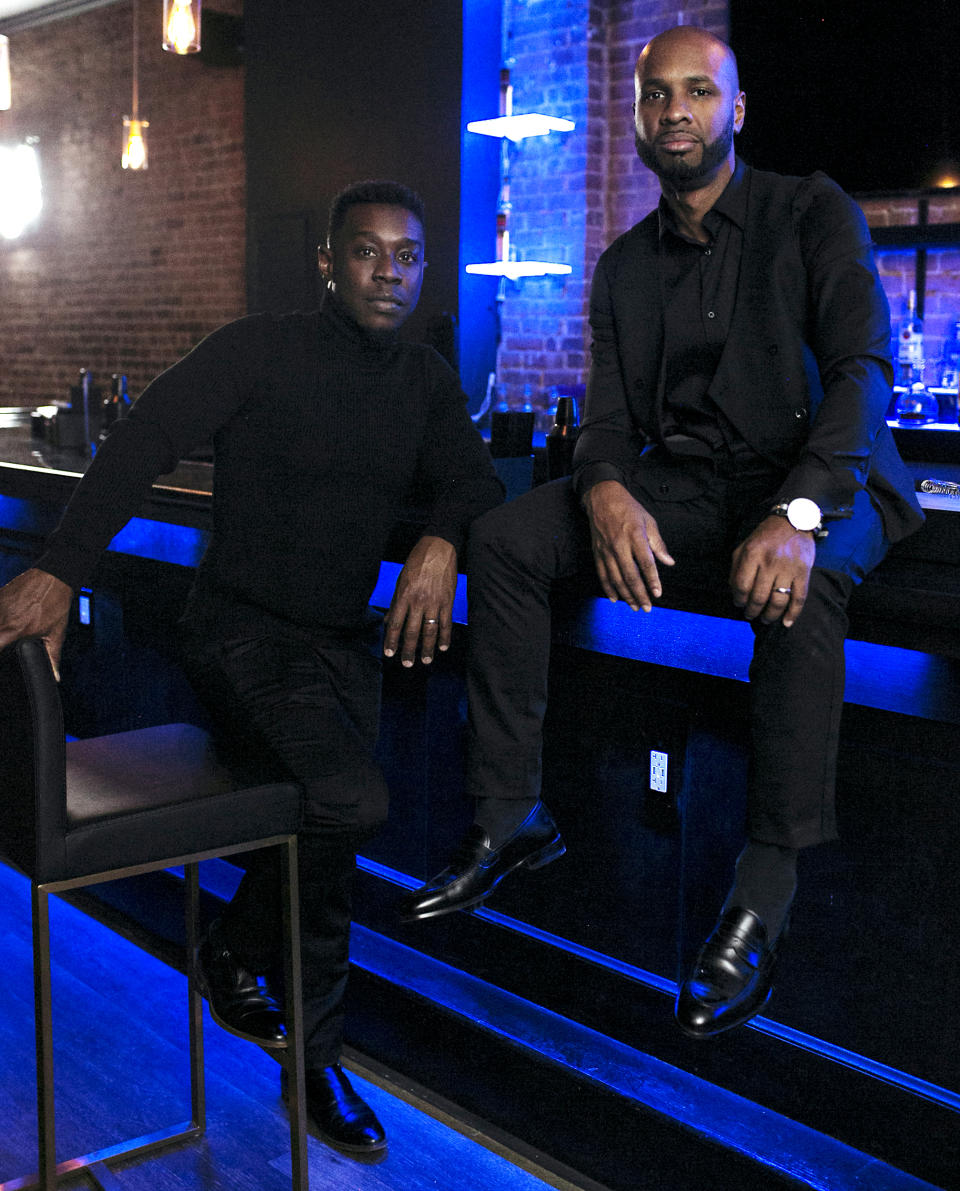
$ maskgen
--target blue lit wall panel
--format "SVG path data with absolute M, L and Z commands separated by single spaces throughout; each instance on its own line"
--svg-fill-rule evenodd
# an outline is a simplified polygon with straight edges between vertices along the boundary
M 496 251 L 496 212 L 498 199 L 500 142 L 495 138 L 466 132 L 466 122 L 498 115 L 501 56 L 501 5 L 499 0 L 463 0 L 463 70 L 462 74 L 459 302 L 459 357 L 461 380 L 470 401 L 470 412 L 478 411 L 486 389 L 488 374 L 496 368 L 497 332 L 497 279 L 465 274 L 465 265 L 473 261 L 494 260 Z

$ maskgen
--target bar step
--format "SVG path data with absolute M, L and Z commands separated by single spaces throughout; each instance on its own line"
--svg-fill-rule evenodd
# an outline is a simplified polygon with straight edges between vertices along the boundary
M 569 951 L 563 940 L 542 940 L 501 915 L 486 910 L 438 920 L 428 932 L 410 930 L 414 948 L 391 938 L 397 883 L 362 871 L 359 892 L 371 926 L 354 925 L 347 1040 L 356 1050 L 529 1147 L 545 1166 L 549 1154 L 563 1178 L 572 1170 L 612 1191 L 709 1187 L 714 1191 L 758 1191 L 777 1186 L 852 1189 L 936 1188 L 959 1191 L 955 1159 L 960 1131 L 954 1096 L 921 1081 L 893 1082 L 896 1072 L 867 1072 L 778 1036 L 784 1028 L 760 1021 L 715 1043 L 689 1043 L 672 1027 L 667 984 L 656 989 Z M 99 890 L 101 914 L 123 920 L 115 926 L 178 965 L 181 895 L 171 874 L 154 874 L 150 885 L 116 882 Z M 204 866 L 202 895 L 211 918 L 234 890 L 240 872 L 221 861 Z M 756 1098 L 776 1103 L 772 1085 L 784 1091 L 779 1109 L 755 1103 Z M 448 960 L 491 977 L 489 981 L 456 968 Z
M 936 1186 L 788 1118 L 376 932 L 356 925 L 352 940 L 352 1007 L 348 1032 L 361 1039 L 364 1052 L 411 1077 L 616 1191 L 696 1186 L 743 1191 L 780 1186 L 814 1188 L 820 1191 L 930 1191 Z

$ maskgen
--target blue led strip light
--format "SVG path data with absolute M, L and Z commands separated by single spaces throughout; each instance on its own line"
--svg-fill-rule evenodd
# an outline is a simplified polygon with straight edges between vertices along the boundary
M 819 1038 L 758 1015 L 747 1024 L 750 1028 L 896 1087 L 960 1113 L 960 1094 Z M 495 911 L 478 908 L 472 911 L 476 916 L 497 926 L 566 952 L 597 966 L 624 976 L 671 997 L 676 995 L 678 987 L 676 982 Z M 357 866 L 375 876 L 407 889 L 417 888 L 422 882 L 378 862 L 358 855 Z

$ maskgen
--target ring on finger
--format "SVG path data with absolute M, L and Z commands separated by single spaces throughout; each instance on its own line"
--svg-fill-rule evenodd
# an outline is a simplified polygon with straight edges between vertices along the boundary
M 430 625 L 434 625 L 438 623 L 438 620 L 434 618 L 425 618 L 425 624 Z
M 779 586 L 775 588 L 776 592 L 780 594 L 791 594 L 791 588 L 787 587 Z

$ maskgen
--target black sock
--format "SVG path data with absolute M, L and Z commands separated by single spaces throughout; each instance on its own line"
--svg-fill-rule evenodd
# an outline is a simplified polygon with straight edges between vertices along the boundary
M 723 906 L 724 912 L 735 907 L 747 909 L 758 915 L 766 927 L 768 940 L 773 941 L 781 931 L 796 890 L 796 870 L 798 850 L 750 840 L 737 860 L 734 884 Z
M 488 835 L 491 848 L 499 847 L 522 823 L 538 803 L 538 798 L 507 798 L 481 797 L 476 800 L 476 811 L 474 822 L 482 827 Z

